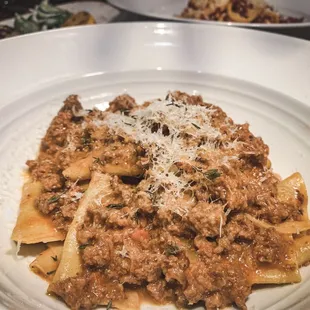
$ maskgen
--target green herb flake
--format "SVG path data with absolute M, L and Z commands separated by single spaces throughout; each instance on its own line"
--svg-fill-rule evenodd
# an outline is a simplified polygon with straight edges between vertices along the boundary
M 61 195 L 55 195 L 53 196 L 47 200 L 47 203 L 50 204 L 58 201 L 61 197 Z
M 140 210 L 138 210 L 134 213 L 133 218 L 133 220 L 137 223 L 139 223 Z
M 211 169 L 206 172 L 204 174 L 206 178 L 212 181 L 221 176 L 221 173 L 216 169 Z
M 196 124 L 195 123 L 191 123 L 195 128 L 200 129 L 202 128 L 200 127 Z
M 173 103 L 170 103 L 165 106 L 174 106 L 180 108 L 181 106 L 177 104 Z
M 50 257 L 54 260 L 52 261 L 56 261 L 54 262 L 58 261 L 58 259 L 57 255 L 56 256 L 52 256 Z
M 128 116 L 129 112 L 130 114 L 130 109 L 120 109 L 120 112 L 125 115 Z
M 94 159 L 94 163 L 101 164 L 99 165 L 104 165 L 103 161 L 98 157 L 93 157 Z
M 165 251 L 165 253 L 167 256 L 174 255 L 178 254 L 180 251 L 179 247 L 176 245 L 168 245 Z
M 89 146 L 93 141 L 91 137 L 86 135 L 87 136 L 83 136 L 81 139 L 81 141 L 82 145 L 87 146 Z
M 112 300 L 110 300 L 107 305 L 106 310 L 111 310 L 112 308 Z
M 122 203 L 118 204 L 110 204 L 106 207 L 110 209 L 115 209 L 119 210 L 123 208 L 124 208 L 124 204 L 120 204 Z
M 79 246 L 80 251 L 81 250 L 83 250 L 88 246 L 92 244 L 88 243 L 85 243 L 87 244 L 83 244 Z
M 56 271 L 57 270 L 53 270 L 48 272 L 47 271 L 47 275 L 51 275 L 55 273 Z

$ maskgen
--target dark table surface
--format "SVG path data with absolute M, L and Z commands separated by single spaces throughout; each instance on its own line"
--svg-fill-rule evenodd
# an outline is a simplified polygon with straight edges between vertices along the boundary
M 15 12 L 20 13 L 27 13 L 29 10 L 29 8 L 32 8 L 37 4 L 41 2 L 41 0 L 0 0 L 0 21 L 7 18 L 11 18 L 14 16 Z M 286 29 L 269 29 L 263 31 L 273 32 L 295 37 L 303 39 L 310 40 L 310 28 L 290 28 Z M 113 20 L 110 22 L 137 21 L 155 21 L 156 19 L 149 18 L 126 12 L 122 12 Z M 65 0 L 50 0 L 50 3 L 55 4 L 67 3 L 71 1 Z M 101 0 L 101 2 L 108 2 L 105 0 Z M 73 1 L 76 2 L 77 0 Z
M 0 0 L 0 20 L 13 17 L 15 13 L 15 12 L 20 13 L 24 13 L 28 12 L 29 8 L 32 8 L 37 4 L 41 2 L 40 0 Z M 50 0 L 50 3 L 54 4 L 58 4 L 67 2 L 69 1 L 59 0 Z

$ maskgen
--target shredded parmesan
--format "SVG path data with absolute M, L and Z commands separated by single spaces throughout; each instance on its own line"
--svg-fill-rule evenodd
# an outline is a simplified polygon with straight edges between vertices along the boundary
M 225 213 L 226 218 L 230 213 L 232 210 L 229 208 L 228 208 Z
M 21 248 L 21 244 L 22 242 L 21 241 L 17 241 L 16 246 L 16 252 L 15 253 L 17 259 L 18 257 L 18 255 Z
M 154 193 L 161 189 L 168 193 L 173 195 L 176 199 L 183 197 L 183 193 L 190 187 L 190 181 L 182 175 L 177 175 L 178 169 L 175 169 L 175 164 L 180 162 L 192 165 L 197 157 L 199 152 L 212 151 L 219 149 L 219 142 L 225 138 L 218 128 L 212 125 L 212 116 L 217 110 L 212 106 L 191 105 L 181 100 L 176 100 L 170 92 L 165 100 L 155 100 L 146 107 L 132 111 L 129 115 L 125 114 L 108 113 L 104 121 L 99 120 L 95 120 L 94 124 L 100 126 L 105 125 L 109 128 L 111 133 L 121 136 L 128 136 L 141 145 L 146 149 L 151 165 L 148 175 L 150 181 L 149 192 Z M 238 148 L 238 140 L 230 141 L 223 146 L 226 150 Z M 225 123 L 226 127 L 235 131 L 237 127 L 226 119 Z M 228 164 L 229 160 L 233 160 L 237 157 L 227 157 L 223 159 L 223 164 Z M 169 204 L 162 203 L 158 199 L 157 204 L 164 206 Z M 186 213 L 186 210 L 178 210 L 182 213 Z M 188 143 L 192 140 L 196 143 Z M 185 137 L 190 137 L 190 139 L 185 139 Z M 203 140 L 203 144 L 198 142 Z
M 129 258 L 128 252 L 124 245 L 123 244 L 122 249 L 121 251 L 117 251 L 114 253 L 118 254 L 124 258 L 126 257 Z
M 74 105 L 72 108 L 72 112 L 75 117 L 83 117 L 87 115 L 88 115 L 89 112 L 83 109 L 78 110 L 77 111 L 75 106 Z
M 82 192 L 77 192 L 73 193 L 73 194 L 71 198 L 72 201 L 74 202 L 80 200 L 82 198 L 83 194 Z
M 222 233 L 223 219 L 221 214 L 220 216 L 220 222 L 219 235 L 220 239 L 222 237 Z

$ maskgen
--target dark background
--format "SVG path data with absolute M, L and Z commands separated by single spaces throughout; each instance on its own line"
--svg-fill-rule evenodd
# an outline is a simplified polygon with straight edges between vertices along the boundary
M 15 12 L 20 13 L 27 13 L 29 10 L 29 8 L 33 8 L 36 4 L 40 4 L 41 0 L 0 0 L 0 20 L 13 17 Z M 292 28 L 283 29 L 279 28 L 273 29 L 264 29 L 264 31 L 272 32 L 286 35 L 303 39 L 310 40 L 310 28 L 296 28 L 292 27 Z M 156 19 L 149 18 L 126 12 L 121 12 L 121 14 L 114 20 L 111 22 L 136 21 L 153 21 Z M 52 4 L 58 4 L 79 1 L 80 0 L 51 0 L 49 2 Z M 108 2 L 105 0 L 96 0 L 102 2 Z M 80 1 L 89 1 L 87 0 L 81 0 Z M 95 0 L 89 0 L 91 1 L 97 1 Z
M 42 1 L 38 0 L 0 0 L 0 20 L 13 17 L 15 12 L 20 13 L 27 13 L 29 8 L 33 8 L 36 4 L 38 4 Z M 70 2 L 70 0 L 50 0 L 49 2 L 52 4 L 58 4 L 63 3 Z

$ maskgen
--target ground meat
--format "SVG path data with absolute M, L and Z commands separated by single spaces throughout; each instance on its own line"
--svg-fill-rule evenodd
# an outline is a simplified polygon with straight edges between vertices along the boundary
M 196 237 L 194 240 L 195 247 L 197 248 L 197 253 L 201 255 L 203 257 L 212 258 L 214 254 L 214 249 L 216 245 L 216 243 L 208 241 L 205 237 L 200 236 L 196 236 Z M 211 240 L 213 240 L 212 238 Z
M 200 202 L 193 208 L 191 210 L 189 214 L 189 220 L 198 232 L 202 235 L 206 237 L 214 237 L 219 235 L 222 233 L 221 231 L 226 222 L 226 217 L 224 213 L 223 208 L 221 205 L 214 204 L 210 204 L 205 202 Z
M 169 255 L 166 260 L 165 260 L 163 269 L 165 270 L 165 280 L 168 282 L 177 282 L 183 286 L 186 284 L 185 270 L 188 268 L 189 264 L 189 260 L 183 251 L 176 256 L 174 255 Z
M 84 250 L 83 251 L 83 255 L 82 255 L 84 263 L 88 266 L 93 267 L 97 267 L 101 268 L 109 264 L 111 260 L 112 252 L 114 250 L 113 243 L 108 241 L 109 240 L 105 240 L 104 242 L 97 241 L 95 245 L 89 245 L 85 244 L 86 246 Z
M 130 265 L 131 263 L 130 270 L 131 276 L 134 277 L 140 284 L 144 281 L 151 282 L 155 281 L 160 278 L 162 270 L 161 267 L 161 254 L 154 254 L 148 251 L 143 251 L 137 247 L 130 246 L 128 249 L 130 257 Z
M 120 299 L 125 298 L 123 287 L 121 284 L 116 281 L 111 282 L 106 279 L 102 272 L 90 272 L 83 275 L 72 278 L 67 279 L 50 285 L 49 290 L 53 292 L 62 297 L 69 307 L 74 310 L 85 309 L 92 309 L 94 305 L 107 305 L 111 301 Z
M 64 217 L 67 218 L 73 219 L 79 204 L 72 202 L 68 204 L 66 204 L 60 207 L 61 212 Z
M 205 104 L 201 96 L 191 96 L 186 93 L 178 91 L 175 91 L 171 93 L 168 95 L 171 101 L 176 100 L 183 102 L 185 102 L 190 105 L 201 105 L 210 106 L 206 104 Z
M 49 127 L 47 132 L 41 143 L 41 151 L 50 155 L 54 155 L 64 147 L 67 140 L 67 135 L 71 126 L 74 115 L 71 109 L 75 109 L 77 111 L 83 108 L 78 100 L 76 95 L 70 95 L 66 100 L 63 107 L 58 114 L 53 120 Z
M 39 210 L 44 214 L 48 214 L 52 212 L 54 210 L 58 208 L 58 200 L 59 198 L 58 193 L 48 192 L 40 195 L 40 196 L 36 202 L 36 205 Z
M 231 240 L 242 240 L 242 241 L 246 240 L 250 241 L 254 240 L 257 232 L 256 233 L 256 228 L 252 221 L 248 219 L 248 218 L 241 214 L 239 215 L 233 216 L 228 224 L 226 225 L 225 230 L 225 234 L 229 236 Z
M 259 234 L 256 236 L 253 248 L 253 254 L 255 258 L 258 262 L 264 263 L 290 265 L 289 258 L 290 256 L 292 260 L 292 257 L 289 249 L 292 245 L 292 240 L 290 240 L 284 235 L 279 234 L 272 228 L 268 229 L 261 229 Z
M 154 211 L 154 209 L 152 203 L 151 198 L 149 194 L 143 191 L 139 191 L 135 196 L 134 200 L 137 208 L 143 212 L 149 213 L 153 213 Z
M 54 192 L 43 192 L 37 200 L 36 203 L 37 208 L 45 215 L 51 214 L 54 223 L 57 229 L 67 231 L 68 227 L 72 220 L 78 207 L 78 203 L 83 194 L 81 189 L 78 185 L 74 185 L 64 191 Z
M 76 115 L 81 108 L 76 96 L 70 96 L 52 123 L 42 143 L 40 153 L 36 160 L 27 162 L 32 179 L 42 183 L 43 190 L 36 203 L 39 211 L 51 217 L 56 228 L 66 232 L 76 213 L 79 203 L 88 185 L 88 180 L 65 180 L 61 172 L 72 163 L 81 158 L 95 158 L 88 169 L 93 173 L 107 173 L 111 175 L 109 184 L 103 190 L 109 188 L 110 194 L 97 196 L 88 206 L 85 217 L 78 226 L 76 235 L 83 264 L 84 274 L 51 285 L 51 289 L 74 309 L 87 308 L 122 298 L 124 293 L 122 284 L 146 289 L 158 303 L 175 302 L 177 306 L 184 307 L 204 302 L 208 309 L 216 309 L 235 304 L 241 309 L 246 309 L 245 301 L 251 289 L 251 274 L 261 267 L 297 268 L 292 255 L 292 240 L 287 236 L 265 226 L 285 221 L 302 219 L 304 198 L 300 193 L 289 199 L 279 199 L 278 191 L 279 179 L 271 170 L 268 158 L 269 149 L 262 140 L 251 133 L 248 124 L 236 125 L 220 108 L 204 102 L 201 96 L 193 96 L 178 91 L 168 94 L 166 101 L 158 100 L 164 111 L 175 109 L 174 116 L 183 110 L 192 113 L 199 110 L 199 115 L 178 127 L 182 120 L 161 112 L 156 119 L 156 107 L 148 101 L 142 108 L 149 108 L 149 119 L 142 119 L 148 126 L 141 125 L 152 137 L 150 145 L 135 139 L 135 122 L 140 116 L 141 109 L 129 95 L 116 97 L 106 112 L 94 110 Z M 132 136 L 107 126 L 105 119 L 117 112 L 117 120 L 122 119 L 129 133 L 133 130 Z M 130 124 L 126 124 L 127 117 L 131 117 Z M 147 139 L 148 135 L 142 135 L 142 140 Z
M 166 281 L 162 280 L 158 280 L 160 281 L 153 282 L 147 285 L 147 290 L 151 297 L 155 300 L 163 304 L 164 303 L 171 301 L 173 297 L 173 290 L 168 288 L 167 285 Z
M 126 143 L 119 141 L 114 141 L 112 142 L 108 140 L 104 142 L 104 152 L 98 158 L 100 165 L 99 164 L 96 170 L 99 170 L 101 167 L 102 172 L 107 173 L 111 173 L 113 170 L 113 174 L 124 176 L 138 177 L 143 175 L 144 171 L 140 159 L 140 149 L 135 144 L 130 142 Z
M 188 283 L 184 293 L 190 303 L 195 303 L 202 299 L 206 299 L 206 305 L 208 309 L 216 309 L 218 306 L 216 300 L 210 299 L 208 304 L 208 296 L 214 292 L 219 294 L 218 298 L 222 299 L 221 306 L 230 304 L 234 302 L 242 309 L 246 309 L 245 301 L 251 290 L 251 286 L 247 278 L 247 273 L 240 264 L 237 263 L 233 264 L 227 261 L 226 262 L 222 260 L 220 263 L 215 263 L 209 266 L 207 266 L 201 262 L 198 262 L 190 267 L 186 272 Z M 223 305 L 223 300 L 225 301 Z
M 137 105 L 135 101 L 135 99 L 128 95 L 123 95 L 116 97 L 114 100 L 109 103 L 109 108 L 107 111 L 114 113 L 118 111 L 123 112 L 125 112 L 134 108 L 138 106 Z
M 51 160 L 49 159 L 44 159 L 46 160 L 28 161 L 27 160 L 27 164 L 32 177 L 36 180 L 40 181 L 46 191 L 52 191 L 57 190 L 63 187 L 64 183 L 64 178 L 62 177 L 60 168 Z

